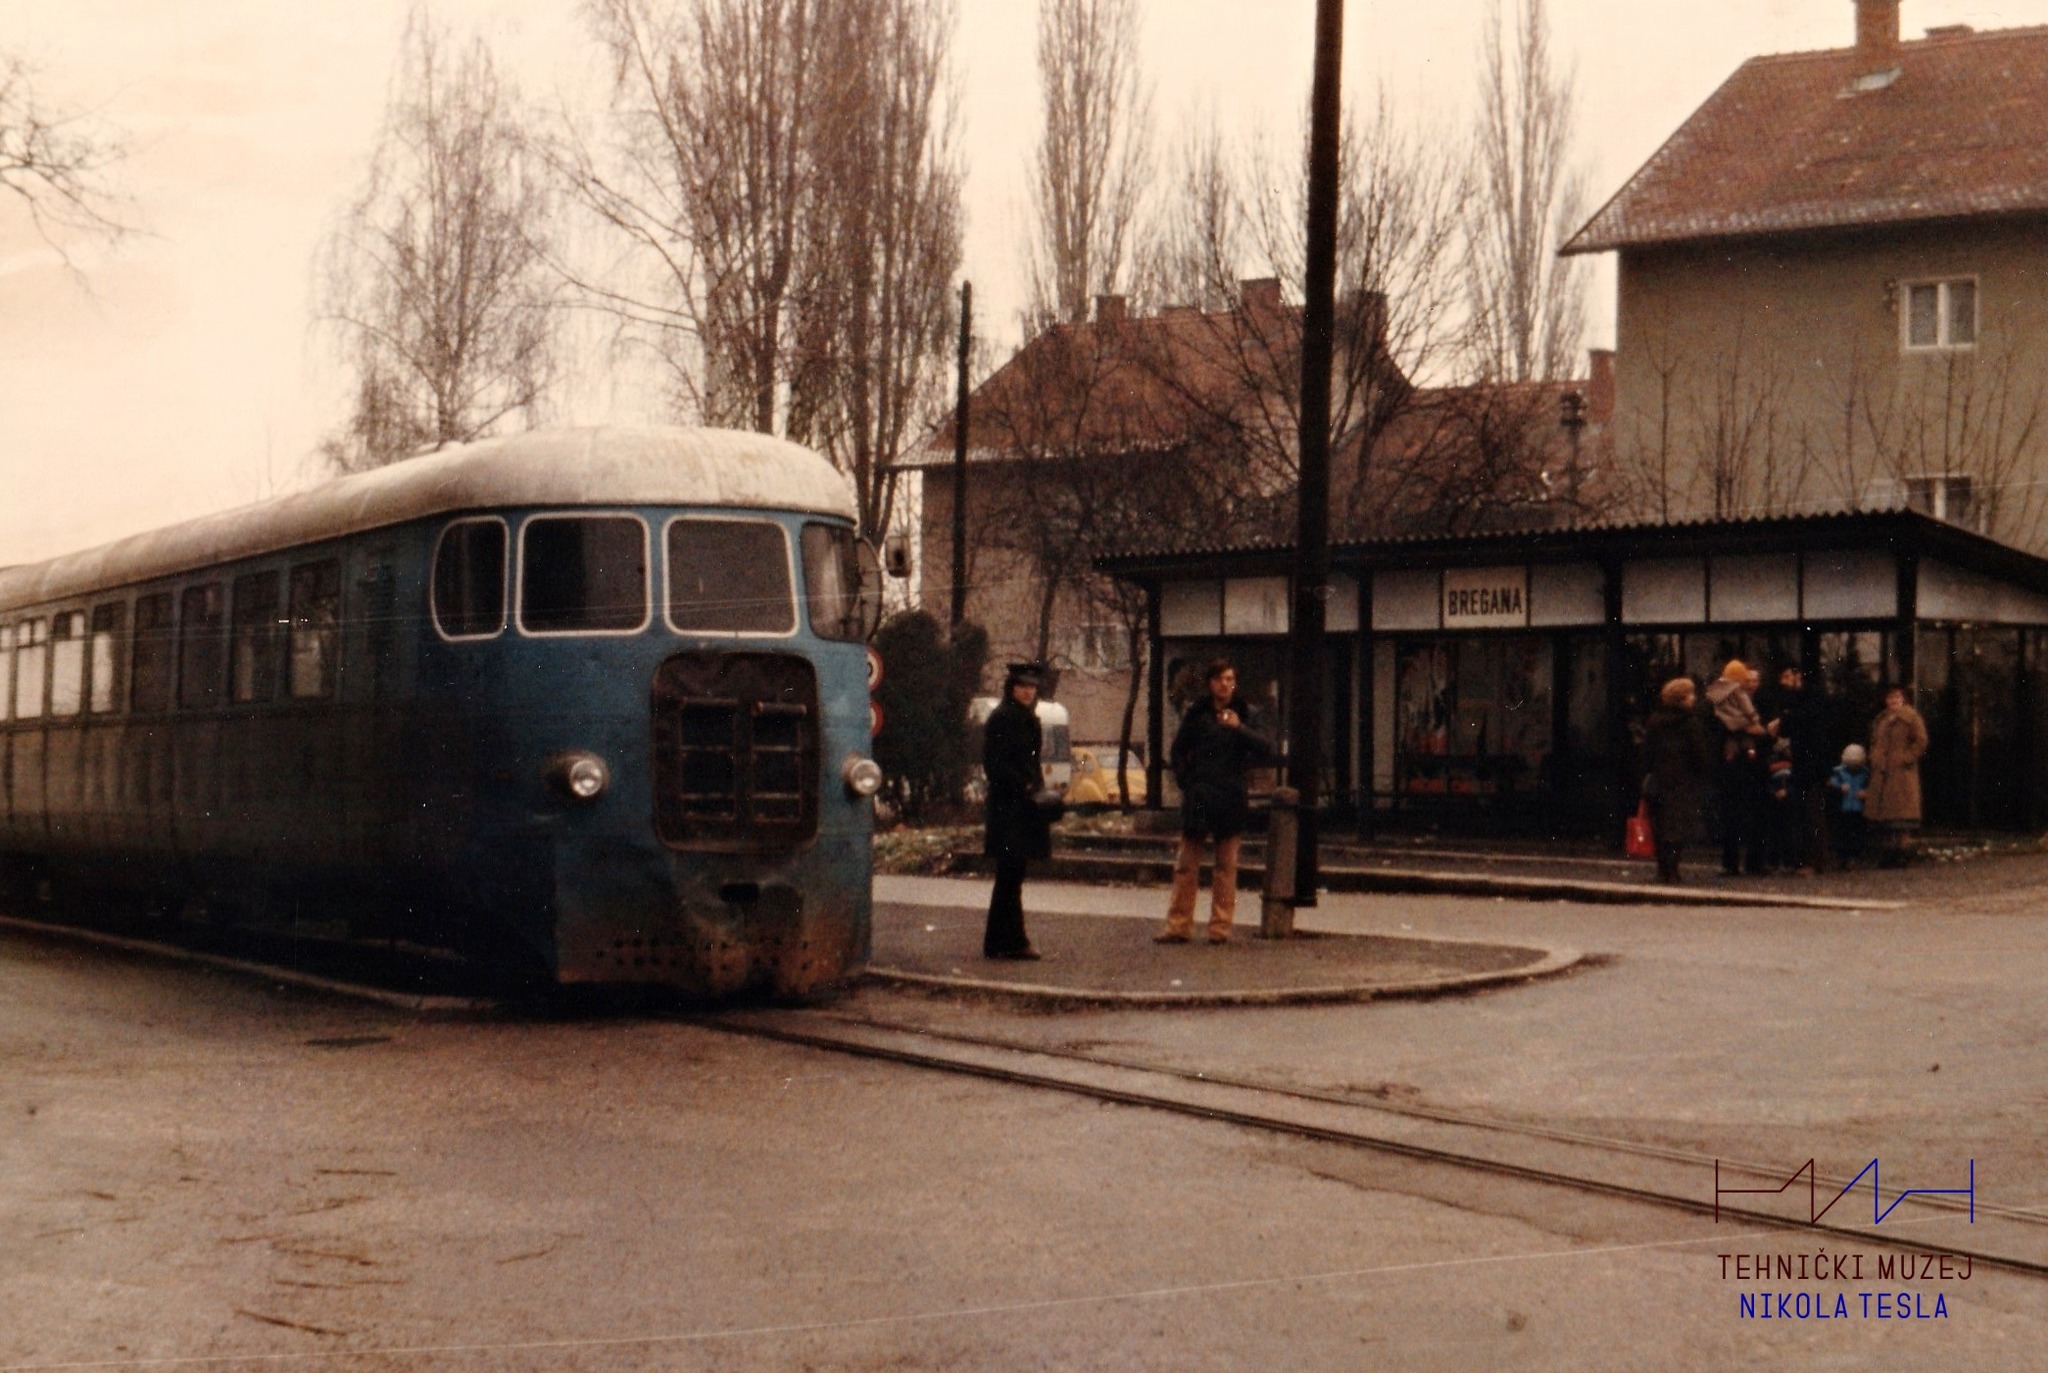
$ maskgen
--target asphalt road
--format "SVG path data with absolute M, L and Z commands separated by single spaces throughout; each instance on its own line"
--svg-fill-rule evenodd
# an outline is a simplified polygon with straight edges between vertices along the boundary
M 461 1369 L 2016 1368 L 2048 1346 L 2048 1283 L 1998 1274 L 1911 1284 L 1945 1319 L 1764 1320 L 1740 1314 L 1745 1290 L 1858 1296 L 1879 1284 L 1734 1282 L 1716 1254 L 1799 1252 L 1791 1242 L 1621 1202 L 1219 1124 L 746 1039 L 665 1019 L 437 1022 L 143 958 L 0 934 L 0 1367 Z M 2002 1204 L 2040 1203 L 2044 1097 L 2037 1002 L 2048 919 L 2029 870 L 1967 903 L 1874 916 L 1663 911 L 1359 898 L 1317 914 L 1333 925 L 1577 945 L 1612 955 L 1605 965 L 1550 983 L 1434 1002 L 1278 1010 L 1030 1015 L 987 1004 L 866 990 L 839 1009 L 1312 1084 L 1348 1084 L 1412 1099 L 1752 1152 L 1875 1154 L 1931 1176 L 1978 1149 L 1981 1188 Z M 1032 899 L 1150 915 L 1151 894 L 1031 888 Z M 957 888 L 891 884 L 887 898 L 958 903 Z

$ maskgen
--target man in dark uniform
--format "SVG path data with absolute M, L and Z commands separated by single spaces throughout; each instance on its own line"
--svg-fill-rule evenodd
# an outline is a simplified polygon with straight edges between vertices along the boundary
M 1028 859 L 1050 857 L 1049 821 L 1035 799 L 1044 786 L 1040 761 L 1041 729 L 1034 707 L 1043 669 L 1036 663 L 1010 664 L 1002 700 L 985 723 L 983 765 L 987 783 L 985 853 L 995 861 L 995 880 L 984 937 L 984 957 L 994 959 L 1038 959 L 1024 929 L 1022 890 Z

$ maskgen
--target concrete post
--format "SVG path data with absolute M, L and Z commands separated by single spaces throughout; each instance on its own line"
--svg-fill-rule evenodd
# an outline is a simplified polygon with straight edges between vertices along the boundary
M 1300 793 L 1294 789 L 1282 787 L 1272 792 L 1262 894 L 1260 937 L 1270 939 L 1291 938 L 1293 931 Z

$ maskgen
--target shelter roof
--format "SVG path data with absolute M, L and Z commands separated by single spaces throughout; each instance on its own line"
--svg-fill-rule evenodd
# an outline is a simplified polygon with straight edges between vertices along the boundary
M 1337 543 L 1332 546 L 1332 565 L 1344 571 L 1484 565 L 1502 561 L 1557 562 L 1637 557 L 1676 557 L 1854 549 L 1918 553 L 2048 594 L 2048 560 L 1915 510 L 1890 508 L 1679 521 L 1590 521 L 1555 527 L 1452 536 L 1422 535 Z M 1284 574 L 1292 570 L 1293 546 L 1285 543 L 1251 543 L 1238 545 L 1154 550 L 1096 559 L 1096 569 L 1141 584 L 1203 577 Z
M 2048 213 L 2048 26 L 1971 33 L 1957 26 L 1877 55 L 1857 48 L 1757 57 L 1741 66 L 1560 251 L 1573 254 L 1739 237 L 1864 228 L 1982 216 Z

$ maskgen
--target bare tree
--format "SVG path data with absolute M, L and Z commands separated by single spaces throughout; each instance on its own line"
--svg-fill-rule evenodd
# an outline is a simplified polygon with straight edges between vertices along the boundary
M 124 140 L 80 114 L 52 110 L 43 104 L 34 88 L 35 71 L 19 56 L 0 55 L 0 186 L 26 210 L 39 235 L 68 265 L 71 261 L 66 240 L 75 233 L 111 241 L 130 232 L 126 206 L 108 185 L 107 172 L 127 154 Z
M 585 304 L 609 312 L 626 331 L 651 338 L 669 370 L 678 411 L 699 420 L 775 433 L 823 448 L 854 485 L 864 535 L 877 538 L 888 528 L 894 494 L 893 467 L 907 436 L 925 424 L 941 389 L 950 340 L 951 288 L 960 256 L 960 181 L 948 60 L 954 12 L 946 0 L 590 0 L 592 20 L 614 63 L 613 133 L 566 130 L 551 153 L 581 204 L 628 246 L 623 262 L 611 271 L 566 270 Z
M 1086 319 L 1092 295 L 1122 293 L 1151 163 L 1150 94 L 1138 70 L 1138 7 L 1134 0 L 1040 0 L 1037 58 L 1045 122 L 1034 160 L 1032 193 L 1037 224 L 1030 257 L 1031 311 L 1035 324 Z
M 1179 173 L 1148 241 L 1146 287 L 1161 300 L 1196 300 L 1204 307 L 1196 320 L 1160 337 L 1173 342 L 1154 359 L 1154 369 L 1201 422 L 1206 442 L 1235 446 L 1247 493 L 1274 495 L 1291 488 L 1296 469 L 1301 311 L 1287 300 L 1298 297 L 1305 267 L 1306 140 L 1285 151 L 1258 139 L 1232 157 L 1214 131 L 1187 144 Z M 1369 464 L 1377 435 L 1396 419 L 1415 388 L 1410 378 L 1445 368 L 1456 350 L 1460 298 L 1457 248 L 1468 184 L 1454 146 L 1403 124 L 1383 99 L 1364 117 L 1348 116 L 1342 133 L 1336 359 L 1332 390 L 1332 441 L 1346 440 L 1355 463 Z M 1234 280 L 1234 267 L 1248 258 L 1273 275 L 1251 281 Z M 1369 489 L 1371 473 L 1362 466 L 1349 483 L 1355 492 Z
M 818 86 L 828 68 L 816 0 L 587 0 L 591 20 L 612 61 L 614 138 L 572 134 L 559 141 L 554 156 L 583 204 L 631 246 L 624 273 L 570 273 L 586 299 L 651 340 L 667 371 L 678 408 L 707 422 L 779 433 L 783 416 L 800 241 L 817 194 Z
M 1578 259 L 1559 259 L 1555 247 L 1584 215 L 1584 173 L 1573 166 L 1574 72 L 1554 62 L 1544 0 L 1520 0 L 1513 24 L 1503 14 L 1503 0 L 1493 0 L 1481 43 L 1480 112 L 1473 160 L 1480 172 L 1475 207 L 1466 235 L 1472 370 L 1485 379 L 1519 381 L 1568 377 L 1576 367 L 1585 323 L 1582 272 Z
M 1140 248 L 1135 293 L 1140 303 L 1156 308 L 1174 304 L 1213 312 L 1229 308 L 1237 295 L 1240 267 L 1247 261 L 1245 196 L 1239 172 L 1214 109 L 1189 122 L 1176 151 L 1167 191 Z
M 948 62 L 955 24 L 951 0 L 844 0 L 828 17 L 829 45 L 838 56 L 824 97 L 819 146 L 819 197 L 803 247 L 798 303 L 798 355 L 791 366 L 791 436 L 820 446 L 853 483 L 862 534 L 878 541 L 892 525 L 897 461 L 945 403 L 956 317 L 953 290 L 962 254 L 961 173 Z
M 319 310 L 358 377 L 354 412 L 322 450 L 334 467 L 351 472 L 390 463 L 422 447 L 475 440 L 514 414 L 533 415 L 551 378 L 555 282 L 544 261 L 553 206 L 540 166 L 529 151 L 516 92 L 498 78 L 489 49 L 479 37 L 456 51 L 447 36 L 416 11 L 407 27 L 382 134 L 365 186 L 326 244 Z

